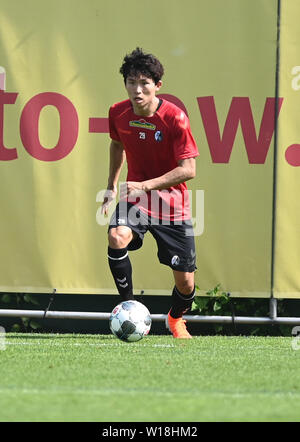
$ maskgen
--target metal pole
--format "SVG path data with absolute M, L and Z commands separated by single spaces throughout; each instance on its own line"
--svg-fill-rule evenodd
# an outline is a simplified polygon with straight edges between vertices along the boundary
M 110 316 L 110 313 L 100 312 L 85 312 L 63 311 L 48 311 L 45 319 L 73 319 L 108 320 Z M 235 323 L 246 324 L 267 324 L 271 325 L 277 324 L 300 325 L 300 317 L 258 317 L 236 316 L 235 319 Z M 232 316 L 228 316 L 184 315 L 184 317 L 188 322 L 203 323 L 215 323 L 232 324 Z M 44 310 L 28 310 L 6 309 L 0 309 L 0 317 L 11 317 L 44 318 Z M 151 318 L 154 322 L 165 321 L 167 314 L 152 314 Z
M 272 208 L 272 228 L 271 251 L 271 288 L 271 298 L 275 297 L 274 296 L 275 264 L 276 254 L 276 228 L 277 214 L 276 210 L 277 196 L 277 173 L 278 151 L 278 132 L 279 94 L 279 85 L 280 77 L 279 79 L 280 67 L 280 41 L 281 19 L 281 0 L 277 0 L 277 25 L 276 48 L 276 59 L 275 82 L 275 101 L 274 124 L 274 145 L 273 168 L 273 185 Z
M 269 313 L 270 317 L 272 320 L 276 320 L 277 318 L 277 299 L 273 297 L 270 298 L 269 306 L 270 310 Z

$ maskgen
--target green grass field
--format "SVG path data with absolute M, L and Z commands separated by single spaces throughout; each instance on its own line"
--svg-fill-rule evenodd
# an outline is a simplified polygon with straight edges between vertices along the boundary
M 214 336 L 196 337 L 192 340 L 184 341 L 175 340 L 170 336 L 150 336 L 137 343 L 124 343 L 109 335 L 18 334 L 6 334 L 5 349 L 0 351 L 1 364 L 0 369 L 0 421 L 55 421 L 142 422 L 259 421 L 300 421 L 300 351 L 292 350 L 290 337 L 234 337 Z

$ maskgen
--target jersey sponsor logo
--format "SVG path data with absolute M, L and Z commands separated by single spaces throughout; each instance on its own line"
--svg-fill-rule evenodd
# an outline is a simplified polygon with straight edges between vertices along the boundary
M 155 128 L 157 127 L 153 124 L 146 121 L 142 119 L 140 120 L 135 120 L 129 121 L 129 126 L 134 127 L 146 129 L 153 130 L 157 129 Z
M 163 136 L 162 132 L 158 130 L 157 132 L 156 130 L 154 137 L 155 135 L 155 139 L 157 142 L 161 142 L 163 138 Z
M 174 255 L 171 260 L 171 264 L 174 266 L 175 266 L 179 265 L 180 261 L 180 260 L 179 256 L 175 255 Z

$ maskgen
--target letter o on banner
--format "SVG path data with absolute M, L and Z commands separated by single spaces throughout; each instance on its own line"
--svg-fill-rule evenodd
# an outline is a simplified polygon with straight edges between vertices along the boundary
M 52 92 L 45 92 L 35 96 L 28 101 L 23 110 L 20 120 L 20 133 L 23 145 L 27 152 L 33 157 L 39 160 L 46 161 L 56 161 L 65 157 L 71 152 L 75 145 L 78 137 L 79 123 L 77 111 L 71 101 L 61 94 Z M 39 139 L 39 119 L 41 110 L 48 105 L 55 106 L 59 112 L 60 120 L 60 133 L 57 145 L 50 150 L 42 146 Z

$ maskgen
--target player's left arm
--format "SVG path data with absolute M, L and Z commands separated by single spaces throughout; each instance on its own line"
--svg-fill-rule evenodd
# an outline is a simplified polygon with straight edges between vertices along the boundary
M 135 182 L 131 181 L 127 182 L 127 195 L 140 191 L 147 192 L 153 190 L 160 190 L 167 189 L 189 180 L 196 176 L 196 162 L 195 158 L 186 158 L 178 161 L 178 166 L 161 176 L 148 180 L 140 182 Z

